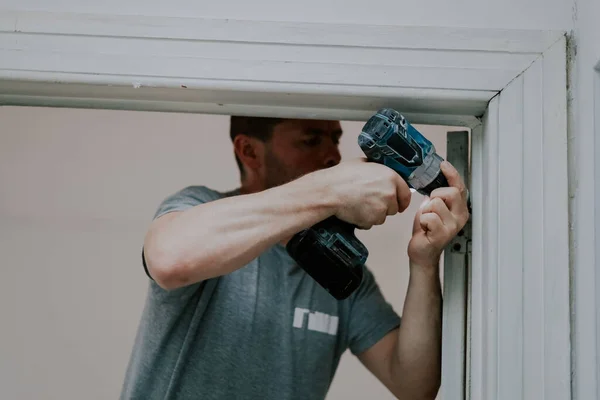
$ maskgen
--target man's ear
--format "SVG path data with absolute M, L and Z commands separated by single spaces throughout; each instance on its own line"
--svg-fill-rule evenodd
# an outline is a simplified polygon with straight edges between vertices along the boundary
M 264 154 L 264 145 L 260 140 L 243 134 L 238 134 L 235 138 L 233 142 L 235 153 L 241 161 L 246 167 L 256 171 L 262 167 Z

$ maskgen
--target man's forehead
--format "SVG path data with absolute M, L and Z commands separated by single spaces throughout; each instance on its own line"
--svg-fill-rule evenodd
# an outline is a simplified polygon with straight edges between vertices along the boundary
M 335 120 L 327 120 L 305 119 L 291 119 L 285 121 L 281 124 L 282 130 L 286 130 L 286 128 L 290 130 L 295 130 L 302 131 L 308 133 L 318 134 L 320 133 L 325 134 L 337 132 L 337 133 L 341 133 L 342 131 L 341 125 L 339 121 Z

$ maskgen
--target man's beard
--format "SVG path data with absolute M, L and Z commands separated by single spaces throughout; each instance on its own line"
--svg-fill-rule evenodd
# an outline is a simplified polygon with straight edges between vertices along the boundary
M 266 152 L 265 158 L 266 180 L 265 184 L 267 189 L 285 184 L 298 178 L 301 174 L 290 171 L 288 167 L 270 150 Z

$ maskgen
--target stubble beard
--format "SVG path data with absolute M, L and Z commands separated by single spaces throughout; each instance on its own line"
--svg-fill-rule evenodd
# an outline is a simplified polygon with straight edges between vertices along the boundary
M 265 158 L 266 180 L 265 184 L 267 189 L 282 185 L 290 182 L 300 177 L 301 174 L 290 170 L 290 168 L 277 156 L 271 151 L 267 151 Z

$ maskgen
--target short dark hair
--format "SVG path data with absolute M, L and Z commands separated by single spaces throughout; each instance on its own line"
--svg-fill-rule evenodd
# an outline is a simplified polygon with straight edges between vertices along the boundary
M 242 134 L 258 139 L 263 142 L 267 142 L 271 139 L 274 127 L 285 120 L 280 118 L 259 117 L 231 116 L 230 121 L 230 139 L 233 141 L 237 135 Z M 234 155 L 242 177 L 244 176 L 244 170 L 243 165 L 237 154 Z

